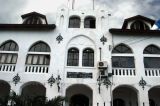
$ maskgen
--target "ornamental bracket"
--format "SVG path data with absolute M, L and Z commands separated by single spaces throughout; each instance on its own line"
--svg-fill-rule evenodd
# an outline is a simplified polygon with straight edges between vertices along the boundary
M 139 86 L 142 86 L 143 90 L 144 90 L 144 89 L 147 84 L 147 83 L 143 78 L 143 76 L 139 82 Z
M 14 76 L 12 80 L 16 87 L 16 85 L 19 81 L 20 83 L 20 77 L 18 73 L 17 72 L 16 76 Z

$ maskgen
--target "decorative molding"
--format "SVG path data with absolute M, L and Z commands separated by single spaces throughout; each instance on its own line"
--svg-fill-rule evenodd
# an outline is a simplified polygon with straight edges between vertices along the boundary
M 143 78 L 143 76 L 139 82 L 139 86 L 142 86 L 143 90 L 144 90 L 144 89 L 147 84 L 147 83 Z
M 53 73 L 52 75 L 48 80 L 48 84 L 50 84 L 51 88 L 55 82 L 55 78 L 53 77 Z
M 106 77 L 103 81 L 103 84 L 106 85 L 107 90 L 108 88 L 111 84 L 112 84 L 110 80 L 107 78 Z
M 101 91 L 100 86 L 101 88 L 101 81 L 100 76 L 97 80 L 98 84 L 99 95 Z
M 60 35 L 62 34 L 59 34 L 56 39 L 58 41 L 58 45 L 63 39 L 64 38 Z
M 16 85 L 19 81 L 20 83 L 20 77 L 18 73 L 17 72 L 16 76 L 13 77 L 13 81 L 16 87 Z
M 107 39 L 104 35 L 100 38 L 100 40 L 104 46 L 105 42 L 107 42 Z
M 61 78 L 59 74 L 56 79 L 58 89 L 58 93 L 60 90 L 60 84 Z

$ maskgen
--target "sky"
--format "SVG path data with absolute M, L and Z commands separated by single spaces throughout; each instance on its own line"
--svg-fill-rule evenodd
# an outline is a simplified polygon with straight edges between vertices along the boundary
M 54 24 L 56 20 L 56 13 L 58 8 L 62 6 L 67 6 L 67 4 L 68 0 L 0 0 L 0 23 L 22 23 L 21 16 L 22 15 L 31 12 L 35 11 L 40 13 L 46 15 L 47 19 L 49 24 Z M 110 21 L 111 27 L 121 27 L 125 18 L 128 18 L 137 15 L 142 15 L 152 19 L 156 20 L 160 19 L 160 0 L 95 0 L 95 8 L 97 9 L 103 6 L 107 8 L 107 11 L 111 14 Z M 92 0 L 75 0 L 75 8 L 86 7 L 92 7 Z

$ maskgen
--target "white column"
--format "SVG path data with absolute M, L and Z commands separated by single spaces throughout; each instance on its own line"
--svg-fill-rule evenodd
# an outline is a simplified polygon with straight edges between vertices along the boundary
M 80 28 L 84 28 L 84 18 L 81 18 L 80 27 Z
M 143 90 L 143 89 L 139 91 L 138 98 L 138 106 L 149 106 L 149 103 L 148 90 L 146 89 Z

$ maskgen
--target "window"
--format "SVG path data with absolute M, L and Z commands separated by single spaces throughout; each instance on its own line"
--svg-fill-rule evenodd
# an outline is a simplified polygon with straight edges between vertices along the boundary
M 160 54 L 160 48 L 157 47 L 153 45 L 151 45 L 145 48 L 143 53 L 146 54 Z
M 26 60 L 27 63 L 25 64 L 32 65 L 49 65 L 50 59 L 50 55 L 36 54 L 29 54 L 27 57 L 27 62 Z
M 92 49 L 88 48 L 84 50 L 83 53 L 82 62 L 82 66 L 93 67 L 94 65 L 94 51 Z
M 50 48 L 47 44 L 42 42 L 39 42 L 35 44 L 30 48 L 30 50 L 28 51 L 33 52 L 50 52 Z
M 114 48 L 112 52 L 113 53 L 132 53 L 131 49 L 125 45 L 124 44 L 120 44 Z
M 19 55 L 15 52 L 18 51 L 18 45 L 13 41 L 8 41 L 4 43 L 0 46 L 0 51 L 3 51 L 3 53 L 0 53 L 0 64 L 16 64 L 18 56 Z M 8 52 L 9 51 L 11 52 Z
M 50 63 L 50 48 L 46 43 L 42 42 L 39 42 L 35 44 L 29 49 L 29 54 L 27 55 L 26 64 L 29 65 L 49 65 Z
M 160 56 L 160 50 L 157 46 L 151 45 L 150 45 L 146 47 L 143 52 L 144 54 L 148 54 L 146 55 L 144 55 L 144 67 L 147 68 L 160 68 L 160 59 L 159 54 Z
M 96 19 L 92 17 L 87 17 L 86 19 L 85 17 L 84 24 L 84 28 L 96 28 Z
M 160 57 L 144 57 L 144 64 L 145 68 L 160 68 Z
M 33 16 L 28 18 L 22 23 L 25 24 L 42 24 L 42 20 L 39 18 L 41 17 Z
M 135 68 L 134 59 L 132 52 L 132 50 L 130 48 L 123 44 L 119 44 L 119 45 L 115 47 L 112 51 L 113 55 L 112 53 L 112 67 L 115 68 Z M 123 54 L 126 54 L 127 52 L 128 56 L 124 56 Z M 117 54 L 119 55 L 114 56 L 114 54 L 118 53 Z
M 134 68 L 135 67 L 134 62 L 134 57 L 125 57 L 117 56 L 113 56 L 112 59 L 112 67 L 117 68 Z
M 131 24 L 131 29 L 136 30 L 149 30 L 150 29 L 148 25 L 143 22 L 139 20 L 137 20 Z
M 70 17 L 69 22 L 69 28 L 80 28 L 80 18 L 76 16 L 72 17 Z
M 6 42 L 0 46 L 0 50 L 3 51 L 18 51 L 18 45 L 13 41 L 8 41 Z
M 79 50 L 75 48 L 72 48 L 68 50 L 67 62 L 67 66 L 78 66 L 79 64 Z

